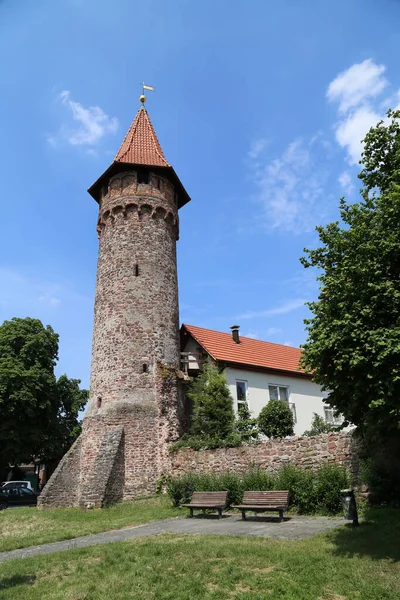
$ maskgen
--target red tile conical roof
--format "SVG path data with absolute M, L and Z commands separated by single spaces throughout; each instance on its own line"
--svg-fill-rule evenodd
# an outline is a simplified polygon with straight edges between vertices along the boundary
M 146 109 L 142 106 L 138 111 L 111 165 L 89 189 L 88 191 L 95 200 L 99 202 L 101 195 L 101 189 L 103 182 L 114 174 L 126 169 L 125 165 L 135 165 L 145 167 L 152 167 L 157 170 L 159 170 L 171 180 L 175 187 L 178 197 L 178 207 L 180 208 L 191 200 L 174 170 L 171 164 L 167 161 L 165 157 Z
M 170 163 L 166 160 L 150 119 L 145 107 L 141 107 L 138 111 L 133 122 L 130 127 L 114 159 L 116 162 L 163 167 L 171 167 Z

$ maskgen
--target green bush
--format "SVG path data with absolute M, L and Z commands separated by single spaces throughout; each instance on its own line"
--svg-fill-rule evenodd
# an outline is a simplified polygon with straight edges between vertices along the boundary
M 238 408 L 238 415 L 236 420 L 235 425 L 236 432 L 240 435 L 241 441 L 246 442 L 256 441 L 259 436 L 259 432 L 257 419 L 251 417 L 251 413 L 248 407 L 247 402 L 245 402 Z
M 306 469 L 302 469 L 293 465 L 287 465 L 281 469 L 276 476 L 275 489 L 285 490 L 289 490 L 289 504 L 297 510 L 301 514 L 313 514 L 316 510 L 313 486 L 315 475 L 313 471 Z
M 258 425 L 261 432 L 270 438 L 283 438 L 294 434 L 294 420 L 293 415 L 287 403 L 280 400 L 270 400 L 266 406 L 260 411 L 258 418 Z
M 206 363 L 200 375 L 192 380 L 188 388 L 187 394 L 193 403 L 193 414 L 192 419 L 191 434 L 205 438 L 219 439 L 223 440 L 233 433 L 235 417 L 233 407 L 233 400 L 225 376 L 219 372 L 217 367 L 211 363 Z
M 316 472 L 314 486 L 316 507 L 319 513 L 336 514 L 341 511 L 341 504 L 340 491 L 347 488 L 349 484 L 348 476 L 344 468 L 333 464 L 322 465 Z
M 323 433 L 326 433 L 337 430 L 330 424 L 325 422 L 322 416 L 318 415 L 317 413 L 313 413 L 314 417 L 311 425 L 311 429 L 304 431 L 303 436 L 315 436 L 319 435 Z
M 371 502 L 375 504 L 384 504 L 391 505 L 396 507 L 400 507 L 400 468 L 397 456 L 392 457 L 392 464 L 388 459 L 384 460 L 379 456 L 369 457 L 361 461 L 360 469 L 360 476 L 361 480 L 368 488 L 370 494 Z
M 186 447 L 196 450 L 207 449 L 214 449 L 224 447 L 235 447 L 241 445 L 242 441 L 241 437 L 238 433 L 232 432 L 224 439 L 218 437 L 200 436 L 201 435 L 184 436 L 176 442 L 172 443 L 169 447 L 169 451 L 173 453 L 177 451 L 181 448 Z
M 289 505 L 294 508 L 301 514 L 313 514 L 317 513 L 330 514 L 338 514 L 341 510 L 340 490 L 348 487 L 348 479 L 345 470 L 341 467 L 334 465 L 325 465 L 314 471 L 307 469 L 302 469 L 293 465 L 288 465 L 280 470 L 277 474 L 271 474 L 259 468 L 250 469 L 241 476 L 231 472 L 227 472 L 220 475 L 212 474 L 185 474 L 177 478 L 171 478 L 166 484 L 167 492 L 174 506 L 189 502 L 194 491 L 228 491 L 227 505 L 240 504 L 245 490 L 289 490 Z

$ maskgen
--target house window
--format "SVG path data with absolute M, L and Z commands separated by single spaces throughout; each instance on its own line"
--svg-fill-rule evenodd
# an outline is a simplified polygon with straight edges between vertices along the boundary
M 293 416 L 294 424 L 298 423 L 297 422 L 297 418 L 296 409 L 295 403 L 289 403 L 289 407 L 291 411 Z
M 332 407 L 328 406 L 324 406 L 324 411 L 325 419 L 326 423 L 333 425 L 340 425 L 343 423 L 343 419 L 342 415 L 336 413 Z
M 283 386 L 273 385 L 269 385 L 269 396 L 270 400 L 280 400 L 285 402 L 289 402 L 289 387 Z
M 237 380 L 236 383 L 237 404 L 237 408 L 239 411 L 239 408 L 247 403 L 247 381 L 241 380 Z

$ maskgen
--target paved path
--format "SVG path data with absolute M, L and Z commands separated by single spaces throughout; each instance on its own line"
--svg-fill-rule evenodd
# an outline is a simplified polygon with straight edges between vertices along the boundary
M 290 539 L 294 540 L 310 537 L 318 533 L 324 532 L 344 524 L 344 519 L 339 517 L 312 517 L 294 516 L 279 524 L 274 518 L 262 517 L 249 517 L 243 522 L 238 514 L 224 515 L 222 519 L 201 515 L 192 519 L 179 517 L 157 521 L 142 525 L 90 535 L 63 541 L 4 552 L 0 552 L 0 563 L 17 558 L 24 558 L 95 545 L 121 541 L 164 533 L 181 534 L 203 534 L 241 536 L 254 536 L 267 538 Z

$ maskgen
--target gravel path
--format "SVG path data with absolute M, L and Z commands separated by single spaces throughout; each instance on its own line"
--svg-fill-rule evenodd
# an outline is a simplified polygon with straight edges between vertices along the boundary
M 234 514 L 232 515 L 224 515 L 222 519 L 211 516 L 205 516 L 199 515 L 192 519 L 179 517 L 157 521 L 142 525 L 85 536 L 68 540 L 4 552 L 0 552 L 0 563 L 13 559 L 30 557 L 100 544 L 104 544 L 166 533 L 179 534 L 197 534 L 247 536 L 293 540 L 311 537 L 318 533 L 322 533 L 342 525 L 346 522 L 340 517 L 315 517 L 295 516 L 285 519 L 282 523 L 278 523 L 275 518 L 263 517 L 247 517 L 246 521 L 242 521 L 240 515 Z

